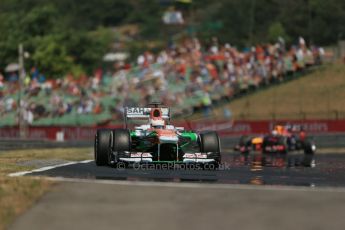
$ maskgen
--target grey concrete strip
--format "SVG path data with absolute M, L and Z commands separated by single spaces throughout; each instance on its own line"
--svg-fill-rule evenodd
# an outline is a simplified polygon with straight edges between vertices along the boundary
M 213 189 L 231 189 L 246 190 L 283 191 L 293 191 L 316 192 L 337 192 L 345 194 L 345 187 L 340 187 L 323 186 L 321 187 L 309 186 L 273 185 L 264 185 L 260 186 L 251 184 L 230 184 L 214 183 L 210 183 L 176 182 L 166 182 L 150 181 L 132 180 L 134 181 L 126 180 L 116 180 L 88 179 L 72 178 L 56 177 L 50 177 L 30 176 L 31 179 L 35 179 L 40 180 L 43 178 L 46 180 L 57 182 L 66 182 L 83 183 L 104 184 L 109 185 L 132 186 L 139 187 L 137 186 L 152 187 L 158 187 L 181 188 L 187 188 L 202 189 L 206 188 Z
M 344 193 L 337 193 L 325 191 L 318 192 L 273 190 L 251 190 L 212 188 L 196 188 L 145 186 L 135 186 L 104 184 L 82 183 L 65 182 L 58 185 L 55 190 L 43 197 L 38 204 L 20 218 L 11 226 L 11 230 L 26 229 L 85 229 L 99 230 L 106 229 L 138 229 L 149 230 L 162 229 L 166 230 L 173 229 L 256 229 L 260 230 L 309 229 L 317 230 L 332 229 L 343 229 L 345 222 L 343 215 L 345 211 L 345 198 Z

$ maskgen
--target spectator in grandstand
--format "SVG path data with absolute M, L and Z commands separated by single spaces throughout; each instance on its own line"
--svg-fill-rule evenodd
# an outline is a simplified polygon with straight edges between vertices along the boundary
M 96 115 L 101 114 L 103 109 L 101 103 L 99 102 L 97 102 L 94 107 L 93 110 L 93 114 Z
M 202 106 L 204 117 L 209 117 L 211 114 L 211 107 L 212 103 L 211 98 L 208 92 L 207 88 L 205 88 L 203 92 L 202 101 Z
M 23 112 L 24 112 L 23 114 L 23 118 L 26 123 L 27 121 L 27 124 L 32 124 L 34 120 L 34 115 L 31 109 L 24 109 Z
M 3 98 L 4 94 L 4 77 L 0 72 L 0 100 Z
M 6 112 L 10 112 L 15 111 L 16 107 L 16 102 L 13 98 L 9 97 L 10 98 L 5 99 L 5 110 Z
M 39 72 L 37 68 L 33 67 L 25 84 L 25 92 L 26 100 L 33 102 L 37 105 L 45 105 L 45 112 L 38 116 L 37 110 L 30 108 L 36 118 L 49 114 L 53 116 L 62 116 L 73 111 L 82 114 L 99 114 L 109 110 L 109 106 L 103 106 L 105 98 L 111 97 L 116 105 L 110 107 L 111 112 L 121 111 L 121 107 L 127 103 L 138 104 L 147 104 L 154 98 L 159 98 L 167 104 L 173 106 L 193 108 L 193 107 L 202 107 L 205 115 L 209 115 L 214 102 L 225 98 L 229 99 L 235 94 L 273 82 L 283 80 L 285 75 L 302 69 L 310 65 L 314 65 L 322 55 L 320 49 L 316 47 L 309 49 L 306 45 L 304 39 L 300 38 L 297 46 L 293 46 L 289 49 L 285 47 L 285 41 L 280 40 L 274 44 L 260 44 L 241 51 L 229 44 L 221 45 L 217 38 L 213 38 L 209 46 L 203 46 L 198 38 L 184 40 L 178 44 L 174 44 L 155 55 L 148 51 L 137 56 L 137 66 L 131 68 L 124 63 L 118 63 L 114 72 L 104 72 L 100 69 L 95 70 L 92 77 L 82 76 L 77 79 L 70 74 L 61 79 L 46 79 L 43 73 Z M 0 74 L 0 99 L 6 87 L 6 95 L 10 95 L 2 103 L 3 111 L 12 111 L 15 106 L 14 96 L 18 90 L 18 85 L 15 80 L 17 75 L 13 73 L 6 83 Z M 36 98 L 41 98 L 39 103 Z

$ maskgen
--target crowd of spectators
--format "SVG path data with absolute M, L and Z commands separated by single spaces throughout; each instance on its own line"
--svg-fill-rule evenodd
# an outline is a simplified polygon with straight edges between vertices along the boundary
M 73 113 L 78 115 L 89 114 L 97 115 L 105 113 L 114 114 L 121 114 L 123 106 L 144 105 L 154 100 L 162 101 L 166 105 L 173 107 L 176 113 L 190 113 L 201 108 L 208 115 L 211 106 L 221 100 L 228 100 L 237 95 L 275 82 L 283 81 L 285 77 L 313 65 L 320 64 L 323 53 L 323 49 L 315 46 L 307 47 L 303 38 L 299 38 L 298 43 L 288 48 L 282 39 L 273 44 L 261 44 L 246 49 L 240 50 L 230 44 L 220 44 L 217 39 L 213 38 L 211 43 L 205 46 L 198 40 L 198 38 L 184 40 L 167 48 L 156 54 L 148 51 L 138 56 L 134 64 L 116 63 L 114 71 L 97 70 L 90 76 L 74 76 L 70 74 L 62 78 L 48 78 L 36 68 L 32 68 L 25 76 L 22 100 L 18 100 L 19 85 L 17 76 L 14 72 L 6 77 L 0 74 L 0 117 L 17 110 L 18 102 L 25 111 L 24 115 L 29 124 L 43 118 L 57 118 Z

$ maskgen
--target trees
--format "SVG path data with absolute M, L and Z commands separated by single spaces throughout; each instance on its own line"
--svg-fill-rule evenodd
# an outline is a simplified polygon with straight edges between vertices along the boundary
M 275 42 L 280 37 L 284 39 L 285 41 L 289 42 L 291 38 L 288 36 L 286 32 L 284 27 L 283 26 L 280 22 L 273 22 L 270 26 L 268 30 L 268 40 L 271 42 Z
M 164 26 L 161 20 L 163 12 L 170 6 L 175 4 L 175 1 L 145 0 L 86 0 L 82 2 L 74 0 L 29 0 L 25 1 L 17 0 L 1 0 L 0 9 L 0 71 L 9 63 L 17 61 L 17 47 L 19 43 L 24 43 L 25 48 L 31 53 L 31 59 L 27 61 L 28 65 L 38 65 L 38 67 L 47 71 L 49 75 L 55 75 L 61 70 L 60 76 L 71 69 L 82 69 L 87 72 L 100 65 L 102 57 L 109 47 L 114 35 L 110 31 L 111 27 L 127 24 L 136 24 L 139 29 L 139 35 L 135 37 L 141 44 L 148 40 L 154 40 L 156 45 L 166 41 L 176 34 L 195 34 L 204 39 L 217 36 L 220 41 L 227 42 L 240 46 L 246 46 L 272 40 L 278 35 L 293 39 L 302 36 L 309 42 L 322 45 L 334 44 L 339 38 L 345 38 L 345 0 L 291 0 L 287 1 L 275 0 L 196 0 L 180 9 L 185 13 L 184 17 L 186 22 L 186 26 Z M 61 66 L 53 69 L 53 62 L 61 62 Z M 46 57 L 58 53 L 56 57 Z M 129 49 L 138 45 L 132 44 Z M 52 63 L 47 63 L 49 59 Z
M 345 21 L 345 2 L 341 0 L 331 0 L 327 1 L 321 0 L 291 0 L 287 1 L 273 0 L 220 0 L 216 1 L 204 0 L 198 3 L 196 11 L 199 23 L 207 21 L 221 21 L 225 25 L 223 29 L 214 34 L 221 38 L 232 43 L 242 45 L 248 45 L 251 43 L 265 42 L 271 39 L 273 31 L 282 30 L 279 32 L 285 32 L 287 37 L 296 38 L 300 36 L 304 37 L 310 42 L 321 45 L 327 45 L 335 43 L 340 38 L 345 38 L 345 24 L 341 22 Z M 199 31 L 200 35 L 205 34 L 205 31 Z M 213 6 L 217 6 L 216 10 Z
M 19 43 L 23 43 L 27 51 L 31 54 L 31 58 L 26 61 L 28 67 L 33 66 L 37 66 L 46 73 L 51 76 L 60 76 L 76 69 L 82 69 L 87 72 L 92 72 L 93 68 L 98 67 L 110 43 L 111 40 L 108 29 L 100 29 L 96 26 L 103 23 L 110 23 L 111 17 L 102 15 L 90 24 L 88 21 L 80 21 L 74 13 L 79 13 L 83 12 L 83 8 L 76 7 L 77 11 L 67 3 L 72 1 L 59 1 L 47 3 L 45 1 L 33 0 L 31 6 L 23 4 L 16 0 L 5 0 L 4 4 L 0 6 L 0 19 L 2 23 L 0 23 L 0 71 L 9 63 L 17 61 L 17 47 Z M 83 6 L 92 8 L 96 3 L 89 1 Z M 118 15 L 113 17 L 115 26 L 121 16 Z M 117 13 L 123 9 L 124 8 L 117 8 Z M 74 24 L 77 20 L 78 24 Z M 106 8 L 101 9 L 106 11 Z M 111 13 L 116 13 L 112 10 Z
M 32 61 L 33 59 L 35 65 L 40 66 L 42 71 L 46 73 L 50 74 L 50 76 L 54 76 L 58 77 L 62 74 L 71 71 L 73 68 L 73 59 L 67 54 L 67 50 L 65 46 L 59 44 L 59 38 L 55 36 L 49 35 L 50 36 L 38 37 L 35 41 L 35 51 L 32 56 Z

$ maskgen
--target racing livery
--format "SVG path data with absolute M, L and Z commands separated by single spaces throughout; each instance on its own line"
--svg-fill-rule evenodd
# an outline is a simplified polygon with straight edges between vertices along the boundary
M 302 126 L 298 125 L 276 125 L 270 134 L 254 137 L 242 136 L 239 142 L 235 147 L 235 150 L 239 151 L 242 153 L 248 153 L 252 151 L 258 151 L 264 153 L 287 153 L 291 151 L 297 151 L 302 150 L 306 154 L 314 154 L 316 151 L 316 146 L 314 142 L 309 138 L 307 136 Z
M 160 107 L 160 103 L 155 103 L 143 108 L 124 108 L 125 129 L 98 129 L 95 138 L 94 149 L 95 157 L 95 161 L 98 166 L 111 165 L 115 166 L 120 162 L 128 164 L 139 163 L 164 163 L 168 162 L 181 163 L 185 163 L 212 164 L 216 169 L 221 161 L 220 141 L 217 133 L 212 131 L 202 132 L 188 131 L 181 127 L 176 127 L 170 124 L 170 109 L 165 107 Z M 134 128 L 129 128 L 132 121 L 145 121 L 145 124 L 135 125 Z

